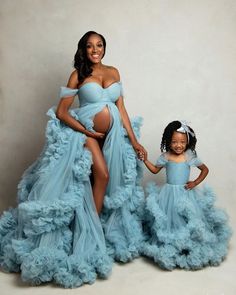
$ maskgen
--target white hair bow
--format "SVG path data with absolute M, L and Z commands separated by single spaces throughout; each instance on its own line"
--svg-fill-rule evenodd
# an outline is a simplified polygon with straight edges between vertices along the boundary
M 184 133 L 187 135 L 188 143 L 189 141 L 189 133 L 192 137 L 196 137 L 195 136 L 194 132 L 191 131 L 188 126 L 186 121 L 180 121 L 181 125 L 182 126 L 175 131 L 179 132 Z

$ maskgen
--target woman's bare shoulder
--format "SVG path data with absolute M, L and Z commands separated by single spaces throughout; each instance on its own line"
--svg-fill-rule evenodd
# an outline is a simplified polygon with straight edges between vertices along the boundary
M 106 66 L 106 69 L 110 76 L 115 77 L 113 78 L 119 81 L 120 79 L 120 75 L 118 69 L 113 66 L 107 66 L 106 64 L 105 68 Z
M 78 78 L 78 74 L 77 70 L 74 70 L 71 74 L 68 81 L 67 86 L 69 88 L 75 89 L 78 88 L 79 81 Z

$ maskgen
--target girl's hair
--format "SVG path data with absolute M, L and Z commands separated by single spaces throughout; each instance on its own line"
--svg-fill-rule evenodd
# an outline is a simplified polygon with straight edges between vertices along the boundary
M 182 126 L 191 131 L 189 132 L 186 130 L 185 129 L 185 134 L 187 135 L 188 142 L 185 150 L 190 149 L 195 153 L 196 153 L 195 148 L 197 140 L 197 139 L 194 132 L 192 128 L 187 125 L 184 124 L 184 125 L 179 121 L 175 120 L 177 121 L 172 121 L 172 122 L 168 124 L 164 131 L 162 138 L 161 145 L 160 147 L 162 152 L 165 151 L 169 151 L 173 134 L 178 129 Z
M 84 80 L 84 79 L 91 75 L 92 71 L 93 71 L 92 66 L 92 64 L 87 57 L 87 42 L 90 36 L 95 34 L 101 37 L 104 49 L 104 53 L 103 56 L 105 55 L 106 45 L 106 41 L 104 37 L 100 34 L 94 31 L 88 31 L 88 32 L 84 34 L 80 40 L 79 39 L 77 50 L 74 57 L 74 67 L 77 71 L 78 75 L 78 79 L 81 84 Z

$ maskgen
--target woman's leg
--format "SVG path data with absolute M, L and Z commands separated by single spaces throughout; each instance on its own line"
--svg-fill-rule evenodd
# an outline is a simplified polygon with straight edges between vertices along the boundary
M 103 204 L 104 197 L 106 189 L 109 179 L 109 175 L 105 160 L 98 142 L 95 138 L 88 137 L 86 141 L 86 147 L 91 151 L 92 155 L 93 163 L 92 167 L 93 177 L 93 193 L 95 205 L 97 210 L 98 214 L 101 212 Z

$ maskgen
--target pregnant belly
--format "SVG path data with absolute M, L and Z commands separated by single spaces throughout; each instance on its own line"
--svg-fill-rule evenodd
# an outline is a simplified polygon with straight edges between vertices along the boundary
M 94 116 L 94 120 L 93 121 L 94 125 L 93 129 L 98 132 L 105 133 L 109 130 L 111 118 L 110 113 L 108 107 L 105 107 L 105 108 Z

